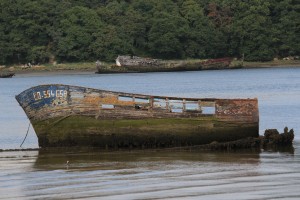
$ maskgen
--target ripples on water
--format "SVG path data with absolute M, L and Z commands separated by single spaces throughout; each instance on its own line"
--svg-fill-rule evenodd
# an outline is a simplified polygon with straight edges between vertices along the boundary
M 66 199 L 79 198 L 100 199 L 176 199 L 181 198 L 190 199 L 297 199 L 300 194 L 300 170 L 299 165 L 300 159 L 299 144 L 297 142 L 295 151 L 290 149 L 284 152 L 258 152 L 252 151 L 230 152 L 205 152 L 193 151 L 189 152 L 171 151 L 127 151 L 123 152 L 79 151 L 63 151 L 4 152 L 0 153 L 0 160 L 1 164 L 0 171 L 0 199 Z M 70 165 L 65 165 L 68 160 Z
M 58 83 L 76 85 L 119 91 L 149 94 L 193 97 L 246 98 L 258 97 L 260 113 L 260 134 L 267 128 L 276 128 L 282 130 L 285 125 L 295 129 L 296 139 L 294 150 L 270 152 L 266 151 L 258 152 L 189 152 L 143 151 L 121 152 L 74 151 L 47 152 L 43 151 L 7 152 L 0 152 L 0 199 L 76 199 L 80 198 L 99 199 L 239 199 L 299 199 L 300 193 L 300 154 L 299 150 L 300 112 L 300 68 L 288 68 L 284 69 L 265 69 L 166 73 L 99 75 L 88 73 L 77 74 L 43 75 L 30 74 L 17 76 L 11 79 L 0 79 L 0 149 L 13 148 L 18 148 L 24 138 L 29 122 L 24 113 L 15 100 L 13 96 L 28 88 L 39 84 Z M 37 140 L 34 132 L 31 128 L 27 139 L 24 144 L 24 148 L 37 147 Z M 70 162 L 69 166 L 65 165 L 68 159 Z

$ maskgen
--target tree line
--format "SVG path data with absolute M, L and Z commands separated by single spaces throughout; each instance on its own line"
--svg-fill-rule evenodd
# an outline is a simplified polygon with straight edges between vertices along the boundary
M 19 0 L 0 0 L 1 9 L 0 18 L 0 64 L 10 64 L 31 62 L 38 63 L 46 63 L 50 61 L 68 62 L 91 61 L 95 60 L 112 61 L 119 55 L 135 55 L 166 59 L 206 58 L 233 57 L 243 58 L 248 61 L 269 61 L 276 57 L 299 55 L 300 49 L 300 4 L 298 0 L 166 0 Z

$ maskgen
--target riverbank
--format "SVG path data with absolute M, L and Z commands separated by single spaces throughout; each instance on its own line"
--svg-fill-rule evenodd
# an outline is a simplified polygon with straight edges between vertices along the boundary
M 248 69 L 249 68 L 268 68 L 281 67 L 279 68 L 286 67 L 300 67 L 300 60 L 274 60 L 276 61 L 260 62 L 250 62 L 234 61 L 233 60 L 232 65 L 241 65 L 243 69 L 244 68 Z
M 51 64 L 46 64 L 32 65 L 31 67 L 24 65 L 16 65 L 4 67 L 0 68 L 1 71 L 12 72 L 16 73 L 17 74 L 38 73 L 42 73 L 61 72 L 95 72 L 96 70 L 95 63 L 93 62 L 79 62 L 77 63 L 71 63 Z
M 40 73 L 63 72 L 68 72 L 66 73 L 75 72 L 73 73 L 82 72 L 96 72 L 96 63 L 94 62 L 80 62 L 76 63 L 68 63 L 52 64 L 48 64 L 34 65 L 30 67 L 22 65 L 5 66 L 0 66 L 0 71 L 5 72 L 13 72 L 17 74 L 36 73 Z M 250 62 L 232 61 L 231 66 L 248 69 L 255 68 L 271 68 L 278 67 L 282 68 L 287 67 L 300 67 L 300 60 L 275 60 L 277 61 L 261 62 Z M 115 64 L 113 63 L 108 63 L 102 62 L 102 65 L 106 66 L 110 66 Z M 191 63 L 199 61 L 198 59 L 193 59 L 195 60 L 190 60 Z

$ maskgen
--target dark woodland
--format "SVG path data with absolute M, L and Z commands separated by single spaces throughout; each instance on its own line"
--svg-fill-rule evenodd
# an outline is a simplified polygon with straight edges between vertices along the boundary
M 13 0 L 0 0 L 1 9 L 0 18 L 0 64 L 5 65 L 31 62 L 36 63 L 47 63 L 52 61 L 67 62 L 93 61 L 95 60 L 112 61 L 119 55 L 133 55 L 166 59 L 183 59 L 232 57 L 243 58 L 247 61 L 267 61 L 288 56 L 300 55 L 300 0 L 294 0 L 160 0 Z

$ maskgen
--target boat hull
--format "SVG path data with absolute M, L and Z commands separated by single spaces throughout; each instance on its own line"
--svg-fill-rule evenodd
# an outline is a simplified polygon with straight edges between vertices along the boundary
M 14 74 L 16 73 L 0 73 L 0 78 L 11 78 L 16 75 Z
M 257 137 L 257 126 L 255 123 L 246 125 L 239 123 L 230 123 L 222 122 L 212 118 L 201 118 L 191 119 L 185 118 L 173 119 L 165 118 L 167 119 L 115 120 L 98 120 L 93 117 L 83 116 L 70 116 L 61 121 L 59 117 L 49 120 L 32 122 L 38 135 L 39 144 L 41 147 L 80 146 L 94 146 L 104 148 L 157 148 L 185 146 L 191 146 L 210 143 L 214 141 L 223 142 L 236 140 L 248 137 Z M 60 122 L 55 123 L 56 120 Z
M 184 146 L 191 146 L 210 143 L 214 141 L 222 142 L 231 141 L 243 138 L 258 136 L 258 112 L 257 99 L 208 99 L 165 97 L 113 92 L 81 87 L 64 85 L 43 85 L 26 90 L 20 94 L 16 98 L 30 120 L 37 135 L 40 147 L 91 146 L 103 148 L 160 148 Z M 209 108 L 214 111 L 206 112 L 205 108 Z
M 153 61 L 148 59 L 139 58 L 131 58 L 128 56 L 122 56 L 126 58 L 126 62 L 119 62 L 118 61 L 119 65 L 107 66 L 100 66 L 102 65 L 97 66 L 97 73 L 101 74 L 114 73 L 136 73 L 159 72 L 167 72 L 190 71 L 211 70 L 230 69 L 241 68 L 237 66 L 230 66 L 232 59 L 230 58 L 212 59 L 205 61 L 191 62 L 193 61 L 164 61 L 153 59 Z

